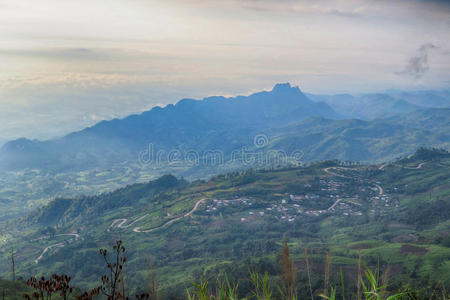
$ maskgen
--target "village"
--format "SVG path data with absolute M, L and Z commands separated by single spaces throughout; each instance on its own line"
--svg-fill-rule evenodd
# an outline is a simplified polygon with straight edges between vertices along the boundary
M 244 211 L 240 218 L 240 222 L 246 222 L 261 218 L 273 217 L 281 222 L 294 222 L 297 218 L 304 217 L 315 217 L 327 214 L 332 214 L 346 216 L 363 216 L 364 206 L 369 206 L 368 214 L 373 214 L 377 212 L 383 212 L 393 207 L 398 207 L 398 200 L 392 200 L 391 197 L 384 192 L 379 183 L 368 183 L 357 179 L 353 181 L 339 181 L 323 177 L 320 181 L 320 188 L 312 189 L 312 184 L 304 184 L 305 193 L 286 194 L 275 194 L 272 199 L 258 199 L 254 197 L 250 197 L 236 196 L 230 199 L 212 199 L 207 203 L 205 213 L 213 215 L 219 213 L 223 213 L 226 209 Z M 354 192 L 356 183 L 358 189 L 358 193 Z M 348 188 L 351 184 L 352 189 Z

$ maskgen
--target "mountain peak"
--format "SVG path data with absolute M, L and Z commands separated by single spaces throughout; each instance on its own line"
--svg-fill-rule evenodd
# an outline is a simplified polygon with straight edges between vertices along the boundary
M 294 86 L 294 87 L 289 83 L 278 83 L 273 87 L 272 92 L 279 93 L 284 93 L 301 92 L 298 86 Z

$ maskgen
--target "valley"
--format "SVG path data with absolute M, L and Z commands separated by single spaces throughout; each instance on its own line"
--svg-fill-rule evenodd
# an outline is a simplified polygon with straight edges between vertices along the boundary
M 178 289 L 184 280 L 201 272 L 209 273 L 232 264 L 236 268 L 248 259 L 271 262 L 284 235 L 294 242 L 292 249 L 294 258 L 301 259 L 302 247 L 310 247 L 314 264 L 319 264 L 325 255 L 324 249 L 332 248 L 336 265 L 351 265 L 355 263 L 355 253 L 361 253 L 368 264 L 380 258 L 383 263 L 397 266 L 397 280 L 421 280 L 434 274 L 426 270 L 431 265 L 440 270 L 440 277 L 450 275 L 446 262 L 450 259 L 450 252 L 447 244 L 450 220 L 446 207 L 450 206 L 450 188 L 448 184 L 450 155 L 423 149 L 413 156 L 389 164 L 371 165 L 346 164 L 330 161 L 300 167 L 230 173 L 216 176 L 207 181 L 200 180 L 189 182 L 166 176 L 146 184 L 132 185 L 112 193 L 97 196 L 54 200 L 38 212 L 30 215 L 15 225 L 21 233 L 11 229 L 2 249 L 7 249 L 13 245 L 17 252 L 18 268 L 22 274 L 39 273 L 49 269 L 70 271 L 83 261 L 89 265 L 81 277 L 75 277 L 79 284 L 89 286 L 89 282 L 100 271 L 96 265 L 96 250 L 106 242 L 120 237 L 129 246 L 129 268 L 138 274 L 133 280 L 138 284 L 146 272 L 145 265 L 151 262 L 164 283 L 165 290 Z M 411 279 L 410 274 L 417 267 L 423 272 L 415 279 Z M 413 248 L 427 249 L 425 253 L 414 254 Z M 426 218 L 430 214 L 436 215 L 432 220 Z

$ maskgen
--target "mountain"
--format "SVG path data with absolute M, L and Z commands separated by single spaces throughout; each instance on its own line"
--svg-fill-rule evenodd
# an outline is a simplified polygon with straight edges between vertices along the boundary
M 450 127 L 450 108 L 429 108 L 415 111 L 401 116 L 396 116 L 389 118 L 389 121 L 400 123 L 407 127 L 416 129 L 427 130 L 444 134 Z
M 63 272 L 73 275 L 73 283 L 81 287 L 90 286 L 99 279 L 104 270 L 98 249 L 119 238 L 124 241 L 127 251 L 127 272 L 133 274 L 126 286 L 140 286 L 147 281 L 150 262 L 158 275 L 163 293 L 185 293 L 187 279 L 214 275 L 222 271 L 232 278 L 242 278 L 253 267 L 263 266 L 273 277 L 277 272 L 281 241 L 288 238 L 295 265 L 302 265 L 305 246 L 310 248 L 314 275 L 322 274 L 329 249 L 333 249 L 333 269 L 356 270 L 360 254 L 369 267 L 391 267 L 392 285 L 408 283 L 413 286 L 425 282 L 431 284 L 450 283 L 450 266 L 446 262 L 450 257 L 450 188 L 448 182 L 450 174 L 450 153 L 441 150 L 421 149 L 410 157 L 380 165 L 360 165 L 348 162 L 326 161 L 304 166 L 271 170 L 236 172 L 218 175 L 207 181 L 199 180 L 190 182 L 167 175 L 147 183 L 130 185 L 110 193 L 72 198 L 58 198 L 22 218 L 17 218 L 0 225 L 1 232 L 7 233 L 2 245 L 4 249 L 15 248 L 18 276 Z M 1 264 L 0 275 L 9 275 L 10 265 Z M 0 252 L 5 261 L 9 258 L 9 251 Z M 312 276 L 314 285 L 320 286 L 316 276 Z
M 391 118 L 366 121 L 356 119 L 336 120 L 328 120 L 320 117 L 312 118 L 282 128 L 266 131 L 271 141 L 267 147 L 271 149 L 280 149 L 289 154 L 300 148 L 303 154 L 302 161 L 308 161 L 334 159 L 354 161 L 374 162 L 389 161 L 413 152 L 421 146 L 433 145 L 437 147 L 450 148 L 450 109 L 426 109 L 403 114 Z
M 431 108 L 450 108 L 450 92 L 444 90 L 442 91 L 422 91 L 410 92 L 398 91 L 390 93 L 390 95 L 396 98 L 404 100 L 412 104 L 419 106 Z
M 164 108 L 156 107 L 139 115 L 133 115 L 126 118 L 100 122 L 94 126 L 78 132 L 72 133 L 64 137 L 43 142 L 20 139 L 5 144 L 0 151 L 0 167 L 7 169 L 33 168 L 58 170 L 70 168 L 83 169 L 114 164 L 137 158 L 139 152 L 148 148 L 150 143 L 157 150 L 171 150 L 177 148 L 191 149 L 197 151 L 211 149 L 219 149 L 227 152 L 250 142 L 249 136 L 241 133 L 255 132 L 267 128 L 281 127 L 304 119 L 311 116 L 319 116 L 332 119 L 340 117 L 327 104 L 314 102 L 307 98 L 298 88 L 287 84 L 278 84 L 270 91 L 232 98 L 218 97 L 210 97 L 202 100 L 186 99 L 181 100 L 175 105 L 168 105 Z
M 417 110 L 421 108 L 421 106 L 411 103 L 400 98 L 394 97 L 388 94 L 376 93 L 378 94 L 366 94 L 358 96 L 348 95 L 350 94 L 326 95 L 308 95 L 312 100 L 324 102 L 331 106 L 336 112 L 347 118 L 357 118 L 365 120 L 372 120 L 378 118 L 384 118 Z
M 311 100 L 316 101 L 324 102 L 328 104 L 339 114 L 347 118 L 357 118 L 366 120 L 370 120 L 378 118 L 386 118 L 405 113 L 411 112 L 417 110 L 429 108 L 450 108 L 450 92 L 445 90 L 437 91 L 423 91 L 409 92 L 394 90 L 390 90 L 384 93 L 374 93 L 358 95 L 343 94 L 331 95 L 322 95 L 306 94 Z

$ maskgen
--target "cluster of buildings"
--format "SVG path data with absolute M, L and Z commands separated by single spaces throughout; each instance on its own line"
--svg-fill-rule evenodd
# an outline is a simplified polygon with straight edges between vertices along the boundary
M 349 194 L 354 193 L 355 189 L 349 189 L 349 185 L 355 183 L 349 182 L 341 182 L 330 179 L 320 179 L 320 187 L 312 189 L 310 184 L 304 184 L 305 192 L 300 194 L 278 195 L 284 197 L 280 200 L 279 198 L 271 203 L 263 202 L 266 204 L 257 203 L 257 200 L 244 197 L 238 197 L 228 200 L 222 200 L 214 199 L 206 206 L 206 213 L 213 213 L 221 208 L 236 205 L 244 205 L 248 207 L 241 216 L 240 221 L 244 222 L 266 217 L 271 216 L 282 222 L 292 222 L 301 216 L 319 216 L 325 214 L 340 214 L 344 216 L 361 216 L 362 202 L 366 198 L 373 206 L 386 208 L 392 206 L 398 207 L 398 204 L 385 194 L 381 187 L 374 187 L 372 184 L 359 181 L 355 182 L 362 185 L 358 190 L 364 193 L 362 197 L 357 194 Z
M 253 205 L 249 198 L 245 197 L 237 197 L 233 199 L 227 199 L 223 200 L 213 199 L 212 200 L 206 207 L 206 212 L 209 213 L 213 212 L 221 208 L 240 204 L 241 204 L 249 206 Z

